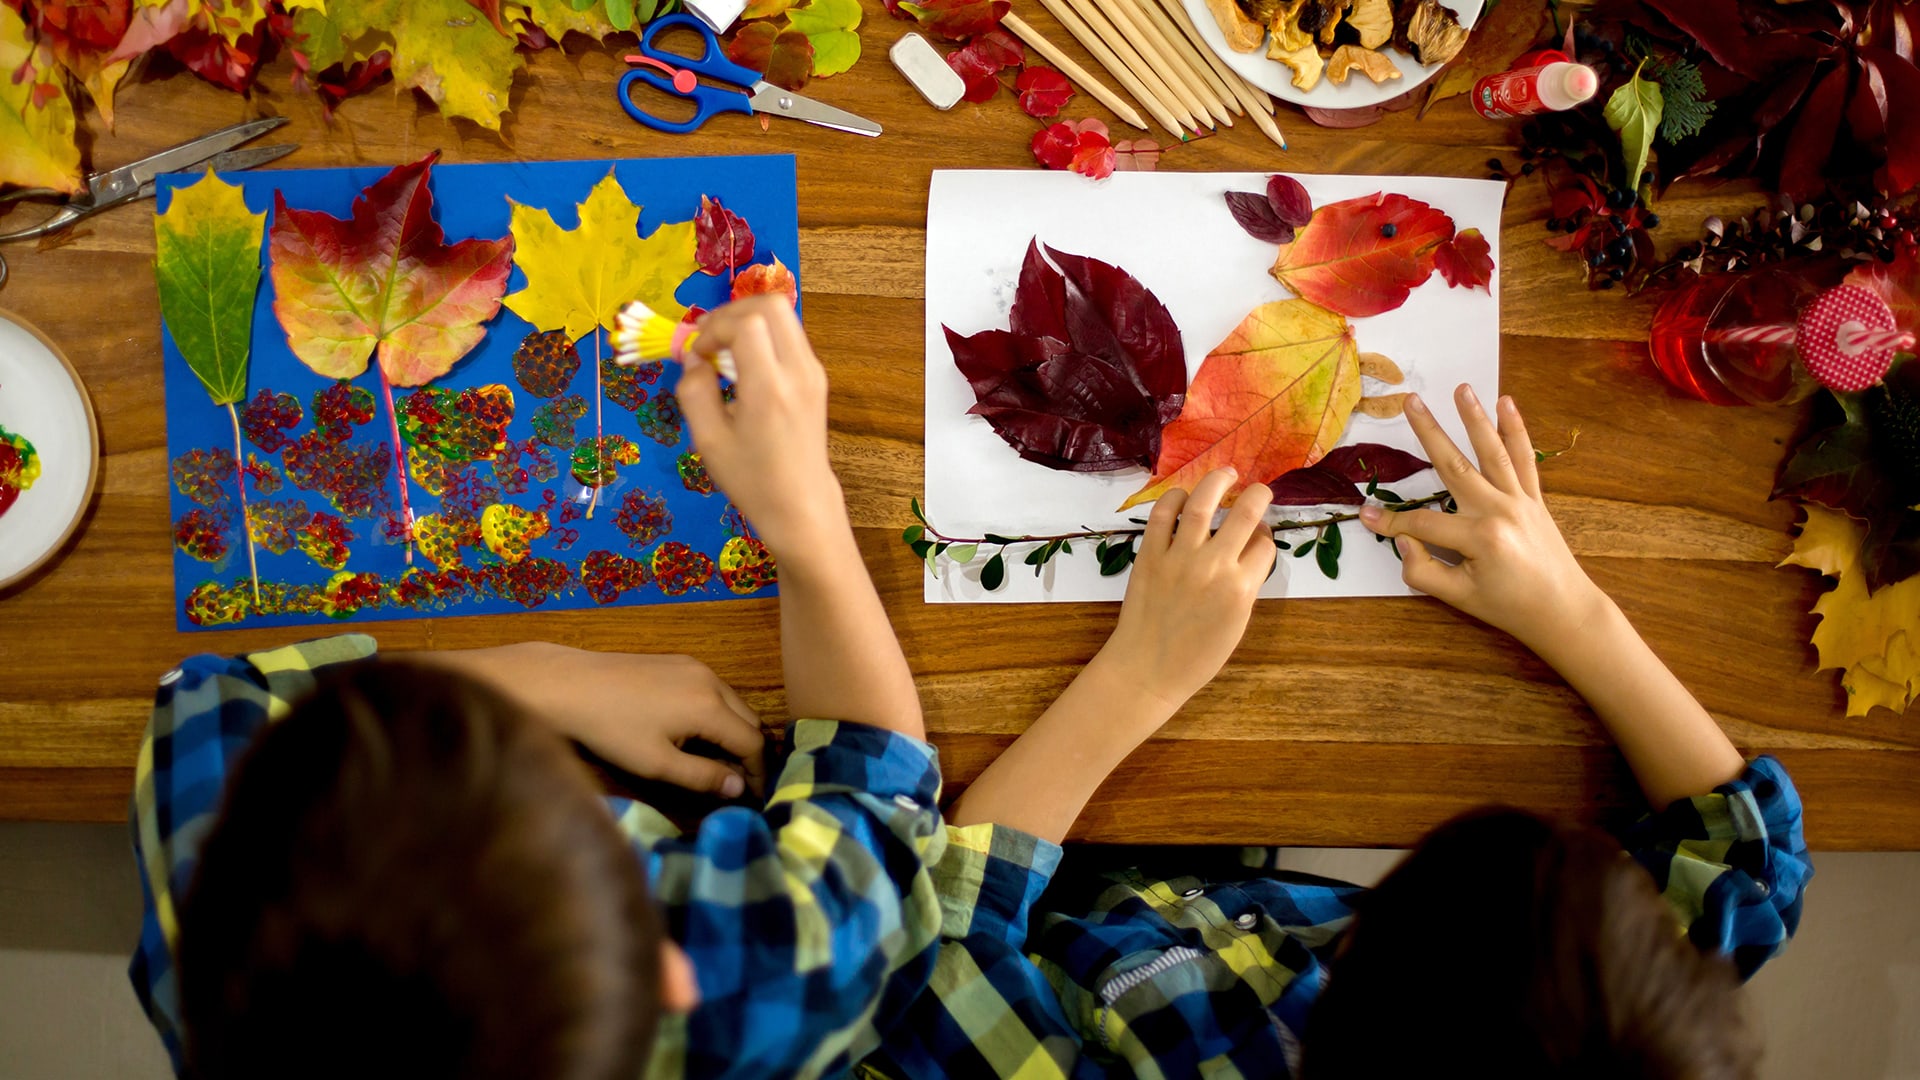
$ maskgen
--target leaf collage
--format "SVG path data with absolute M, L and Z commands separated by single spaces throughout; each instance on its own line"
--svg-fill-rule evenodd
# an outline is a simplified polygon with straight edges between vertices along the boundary
M 972 408 L 1022 459 L 1052 469 L 1082 473 L 1146 468 L 1146 482 L 1117 507 L 1121 512 L 1155 501 L 1174 488 L 1190 489 L 1212 470 L 1231 466 L 1240 476 L 1225 505 L 1251 484 L 1271 485 L 1277 506 L 1355 506 L 1372 498 L 1390 506 L 1451 505 L 1445 491 L 1410 501 L 1377 485 L 1401 480 L 1428 466 L 1414 455 L 1375 444 L 1338 448 L 1356 409 L 1377 417 L 1397 417 L 1404 393 L 1365 394 L 1364 381 L 1398 384 L 1404 375 L 1389 358 L 1360 351 L 1354 321 L 1400 308 L 1413 289 L 1437 274 L 1452 288 L 1492 288 L 1491 244 L 1477 229 L 1457 230 L 1449 215 L 1419 200 L 1384 192 L 1315 207 L 1299 181 L 1276 174 L 1261 193 L 1225 192 L 1225 209 L 1253 238 L 1278 245 L 1271 273 L 1294 297 L 1259 305 L 1207 353 L 1189 383 L 1180 329 L 1150 288 L 1120 267 L 1030 242 L 1019 275 L 1007 327 L 964 334 L 942 327 L 956 364 L 975 394 Z M 1124 571 L 1138 530 L 1089 530 L 1056 536 L 951 538 L 936 532 L 923 516 L 905 540 L 937 575 L 936 559 L 968 562 L 982 544 L 997 545 L 981 581 L 1003 582 L 1005 547 L 1030 544 L 1028 563 L 1036 568 L 1071 550 L 1073 541 L 1094 542 L 1104 575 Z M 1314 561 L 1330 577 L 1338 577 L 1341 522 L 1350 516 L 1274 523 L 1276 545 Z M 1279 534 L 1314 529 L 1297 548 Z
M 775 583 L 771 555 L 714 488 L 686 440 L 678 404 L 657 363 L 621 368 L 602 342 L 621 305 L 636 298 L 677 317 L 679 287 L 704 275 L 698 251 L 724 246 L 723 297 L 755 270 L 777 290 L 793 278 L 778 262 L 758 262 L 751 224 L 703 193 L 697 218 L 663 222 L 634 202 L 611 170 L 594 183 L 577 206 L 549 209 L 503 200 L 508 236 L 447 240 L 433 196 L 436 154 L 389 171 L 359 193 L 344 217 L 296 205 L 281 186 L 254 193 L 273 213 L 249 212 L 242 189 L 213 176 L 176 188 L 156 223 L 158 275 L 167 340 L 206 393 L 198 408 L 225 410 L 231 447 L 197 441 L 174 450 L 176 568 L 183 629 L 267 618 L 286 623 L 383 611 L 386 617 L 557 604 L 655 602 L 652 598 L 752 594 Z M 274 326 L 295 366 L 319 381 L 311 395 L 288 393 L 285 370 L 268 385 L 247 367 L 264 243 Z M 503 307 L 529 326 L 507 363 L 440 384 L 496 332 Z M 169 434 L 214 430 L 169 389 Z M 699 541 L 714 526 L 687 519 L 688 500 L 708 506 L 723 539 Z M 238 580 L 219 573 L 244 541 L 249 563 Z M 663 476 L 685 494 L 653 488 Z

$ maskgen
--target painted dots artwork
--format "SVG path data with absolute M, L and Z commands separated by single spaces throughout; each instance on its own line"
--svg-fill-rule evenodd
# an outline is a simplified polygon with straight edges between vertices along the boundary
M 216 409 L 170 336 L 165 334 L 170 500 L 178 625 L 183 629 L 476 614 L 767 597 L 778 588 L 773 557 L 707 474 L 684 427 L 673 364 L 616 365 L 609 341 L 612 307 L 631 299 L 688 319 L 727 300 L 741 275 L 799 265 L 793 158 L 758 156 L 498 165 L 438 165 L 231 174 L 251 213 L 266 213 L 245 380 Z M 313 267 L 409 265 L 351 226 L 394 210 L 432 219 L 436 258 L 467 249 L 507 270 L 491 291 L 467 289 L 455 310 L 332 313 Z M 38 462 L 25 438 L 0 430 L 0 514 L 37 473 Z M 198 177 L 161 177 L 157 213 Z M 713 265 L 698 255 L 721 245 L 734 256 Z M 435 333 L 409 337 L 409 326 L 423 319 Z M 701 210 L 724 202 L 725 218 Z

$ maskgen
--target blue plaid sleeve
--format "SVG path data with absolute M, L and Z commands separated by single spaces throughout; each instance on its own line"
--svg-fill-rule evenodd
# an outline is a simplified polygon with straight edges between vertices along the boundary
M 931 873 L 942 904 L 941 946 L 928 987 L 887 1035 L 881 1051 L 863 1063 L 868 1075 L 933 1080 L 1005 1077 L 1040 1080 L 1102 1074 L 1080 1056 L 1081 1040 L 1062 1009 L 1057 992 L 1025 951 L 1030 914 L 1060 864 L 1060 846 L 1006 826 L 980 825 L 947 828 L 947 845 Z
M 1676 801 L 1665 810 L 1642 819 L 1625 837 L 1627 848 L 1647 868 L 1698 947 L 1730 956 L 1744 979 L 1781 950 L 1798 928 L 1804 887 L 1812 872 L 1802 828 L 1802 805 L 1786 769 L 1771 756 L 1756 758 L 1739 777 L 1708 795 Z
M 177 936 L 177 903 L 191 881 L 199 849 L 214 821 L 229 772 L 259 728 L 286 715 L 293 702 L 313 688 L 316 671 L 326 665 L 364 659 L 376 651 L 372 637 L 347 635 L 239 657 L 195 655 L 162 677 L 137 761 L 135 790 L 130 811 L 132 841 L 143 897 L 142 930 L 128 971 L 135 990 L 179 1072 L 182 1046 L 174 958 Z
M 942 911 L 926 866 L 944 846 L 937 808 L 939 774 L 935 750 L 924 742 L 861 724 L 802 719 L 790 729 L 794 749 L 762 813 L 734 807 L 708 816 L 692 836 L 678 836 L 659 815 L 636 803 L 621 815 L 622 824 L 646 854 L 652 889 L 665 910 L 671 935 L 688 953 L 697 977 L 701 1002 L 688 1018 L 662 1026 L 650 1076 L 752 1077 L 841 1076 L 874 1047 L 923 986 L 932 968 Z

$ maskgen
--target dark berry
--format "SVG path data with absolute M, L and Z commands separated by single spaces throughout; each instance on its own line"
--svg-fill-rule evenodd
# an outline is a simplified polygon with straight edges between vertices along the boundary
M 1598 284 L 1599 288 L 1604 289 L 1612 289 L 1616 281 L 1610 277 L 1601 279 Z
M 1615 266 L 1609 272 L 1609 277 L 1614 281 L 1619 281 L 1623 279 L 1626 271 L 1623 267 Z
M 1605 266 L 1609 259 L 1609 255 L 1604 251 L 1596 251 L 1587 258 L 1590 265 L 1596 268 Z
M 1487 161 L 1487 167 L 1492 170 L 1503 170 L 1503 163 L 1501 159 L 1497 158 L 1489 158 Z
M 1560 230 L 1562 222 L 1560 218 L 1549 217 L 1544 224 L 1549 231 L 1556 232 Z
M 1380 233 L 1383 238 L 1392 239 L 1397 233 L 1397 226 L 1392 223 L 1386 223 L 1381 226 Z
M 1535 165 L 1529 162 L 1522 165 L 1521 172 L 1523 176 L 1531 175 L 1535 170 Z
M 1647 213 L 1644 218 L 1644 225 L 1649 229 L 1659 227 L 1661 220 L 1658 214 L 1654 213 Z
M 1616 209 L 1624 209 L 1632 205 L 1635 200 L 1635 196 L 1632 190 L 1628 188 L 1613 188 L 1608 191 L 1606 201 L 1609 206 Z

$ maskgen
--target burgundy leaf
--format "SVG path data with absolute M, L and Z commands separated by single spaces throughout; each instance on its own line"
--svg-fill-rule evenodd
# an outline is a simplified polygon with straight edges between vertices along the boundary
M 1311 200 L 1303 186 L 1297 180 L 1284 175 L 1276 174 L 1269 179 L 1267 186 L 1267 198 L 1277 219 L 1293 229 L 1304 227 L 1311 218 L 1313 210 Z
M 1890 50 L 1874 47 L 1859 49 L 1863 61 L 1884 78 L 1886 87 L 1885 132 L 1886 162 L 1875 176 L 1876 185 L 1883 191 L 1896 196 L 1920 184 L 1920 69 Z
M 975 38 L 968 47 L 996 65 L 995 71 L 1003 68 L 1018 66 L 1025 62 L 1025 52 L 1022 43 L 1004 30 L 995 29 Z
M 743 218 L 724 207 L 719 201 L 702 194 L 701 209 L 695 218 L 696 258 L 702 272 L 714 276 L 728 275 L 752 262 L 755 246 L 754 234 Z
M 1432 467 L 1428 461 L 1414 454 L 1381 444 L 1364 443 L 1334 448 L 1315 465 L 1332 471 L 1354 484 L 1364 484 L 1370 481 L 1389 484 Z
M 1351 480 L 1321 463 L 1286 472 L 1269 483 L 1273 496 L 1273 505 L 1288 506 L 1359 505 L 1366 503 L 1366 498 Z
M 1026 253 L 1007 330 L 992 329 L 965 336 L 943 327 L 957 367 L 975 391 L 976 403 L 970 412 L 983 417 L 1022 458 L 1063 471 L 1102 471 L 1151 465 L 1158 453 L 1161 427 L 1179 413 L 1186 391 L 1185 357 L 1178 330 L 1160 301 L 1123 270 L 1100 261 L 1041 247 L 1035 240 Z
M 1270 199 L 1264 195 L 1244 192 L 1226 192 L 1225 200 L 1236 222 L 1250 235 L 1256 239 L 1278 244 L 1290 243 L 1294 238 L 1296 228 L 1281 220 Z
M 1832 155 L 1843 113 L 1852 73 L 1846 65 L 1836 65 L 1817 81 L 1794 120 L 1780 163 L 1779 189 L 1797 200 L 1807 198 L 1821 191 L 1826 183 L 1826 166 Z

